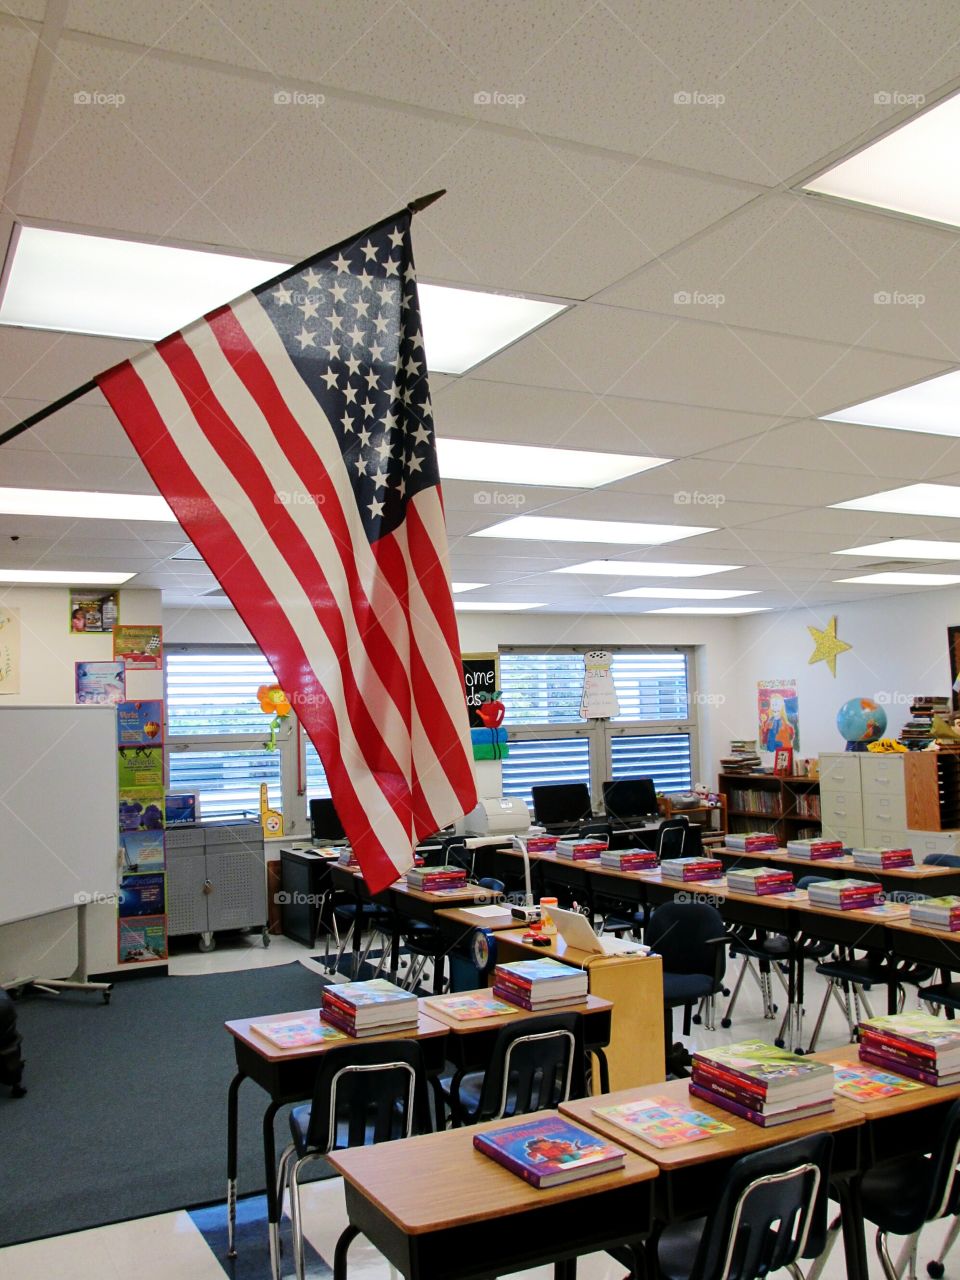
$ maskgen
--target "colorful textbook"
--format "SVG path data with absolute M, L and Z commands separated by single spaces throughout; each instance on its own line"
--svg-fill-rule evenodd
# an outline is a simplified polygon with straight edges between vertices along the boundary
M 473 1139 L 474 1147 L 535 1187 L 546 1188 L 611 1171 L 623 1167 L 624 1152 L 601 1137 L 578 1127 L 558 1115 L 476 1133 Z
M 858 1102 L 868 1102 L 890 1097 L 921 1088 L 921 1084 L 891 1073 L 864 1066 L 857 1067 L 844 1063 L 834 1065 L 834 1093 Z
M 319 1015 L 303 1019 L 290 1019 L 250 1024 L 251 1029 L 277 1047 L 283 1049 L 308 1047 L 319 1043 L 345 1040 L 349 1037 L 345 1033 L 332 1026 L 320 1021 Z
M 668 1097 L 646 1097 L 630 1103 L 593 1109 L 595 1115 L 659 1148 L 664 1148 L 684 1145 L 734 1131 L 732 1126 L 704 1113 L 676 1103 Z
M 517 1010 L 516 1006 L 502 1001 L 491 995 L 468 994 L 451 994 L 425 1000 L 426 1006 L 436 1010 L 458 1021 L 474 1020 L 516 1014 Z

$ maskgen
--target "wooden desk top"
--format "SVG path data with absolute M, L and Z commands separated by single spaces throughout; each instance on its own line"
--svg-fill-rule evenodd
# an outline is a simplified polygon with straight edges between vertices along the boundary
M 489 919 L 477 918 L 469 914 L 465 908 L 443 908 L 436 911 L 435 915 L 456 924 L 460 924 L 466 928 L 478 928 L 498 932 L 509 929 L 517 928 L 517 922 L 512 919 L 503 923 L 491 923 Z
M 469 884 L 464 886 L 430 891 L 413 888 L 407 885 L 403 879 L 390 886 L 390 892 L 422 902 L 439 904 L 441 903 L 462 902 L 479 904 L 496 902 L 502 897 L 479 885 Z
M 806 904 L 808 896 L 805 890 L 793 890 L 787 893 L 773 894 L 752 894 L 733 890 L 728 887 L 726 877 L 705 880 L 683 881 L 666 878 L 659 868 L 633 873 L 640 879 L 651 884 L 659 884 L 671 889 L 715 897 L 719 900 L 755 904 L 762 904 L 786 910 L 791 907 Z
M 960 1097 L 960 1084 L 944 1086 L 922 1085 L 918 1088 L 896 1096 L 863 1102 L 849 1098 L 841 1099 L 845 1104 L 858 1110 L 867 1121 L 911 1112 L 939 1103 L 952 1101 Z M 811 1055 L 814 1060 L 834 1065 L 859 1066 L 873 1070 L 888 1070 L 860 1062 L 857 1045 L 848 1045 L 832 1050 L 824 1050 Z M 897 1074 L 895 1070 L 890 1069 L 890 1074 Z
M 225 1022 L 225 1027 L 231 1035 L 251 1048 L 261 1057 L 272 1062 L 321 1056 L 327 1052 L 351 1045 L 402 1039 L 426 1039 L 447 1035 L 448 1026 L 430 1017 L 420 1007 L 417 1028 L 404 1031 L 386 1031 L 380 1035 L 329 1041 L 304 1047 L 280 1048 L 255 1031 L 251 1030 L 251 1023 L 275 1022 L 287 1020 L 303 1019 L 316 1016 L 317 1008 L 305 1010 L 276 1012 L 255 1017 Z
M 731 857 L 782 864 L 793 868 L 803 867 L 805 874 L 816 874 L 818 868 L 839 869 L 847 871 L 855 878 L 869 878 L 875 875 L 912 880 L 941 877 L 959 869 L 919 864 L 912 867 L 886 868 L 869 868 L 855 862 L 851 855 L 839 855 L 835 857 L 811 860 L 798 857 L 789 853 L 784 848 L 774 851 L 745 851 L 732 849 L 727 846 L 720 846 L 720 851 Z
M 619 965 L 625 963 L 659 961 L 659 956 L 635 954 L 610 956 L 600 953 L 587 952 L 569 946 L 563 938 L 558 936 L 552 940 L 549 947 L 536 946 L 523 941 L 523 936 L 527 931 L 524 927 L 498 931 L 498 938 L 528 952 L 531 958 L 553 958 L 578 968 L 589 968 L 599 964 Z
M 496 1218 L 591 1197 L 656 1178 L 658 1166 L 628 1151 L 623 1169 L 546 1189 L 536 1189 L 473 1147 L 473 1133 L 511 1127 L 530 1117 L 516 1118 L 332 1153 L 328 1159 L 341 1175 L 405 1234 L 418 1235 L 478 1222 L 488 1222 L 490 1231 L 496 1230 Z M 548 1118 L 557 1112 L 539 1112 L 537 1118 Z
M 933 928 L 928 925 L 910 921 L 909 915 L 909 907 L 904 905 L 904 911 L 902 916 L 896 919 L 891 919 L 888 923 L 890 928 L 902 931 L 939 939 L 946 942 L 960 944 L 960 931 L 954 932 Z
M 837 919 L 846 919 L 866 925 L 881 927 L 895 927 L 898 922 L 909 916 L 909 908 L 906 904 L 892 903 L 881 904 L 880 908 L 866 908 L 842 910 L 808 902 L 804 903 L 796 903 L 796 909 L 811 915 Z
M 663 1170 L 673 1170 L 715 1159 L 732 1158 L 795 1139 L 822 1132 L 832 1132 L 855 1127 L 864 1123 L 862 1109 L 837 1098 L 834 1112 L 805 1118 L 767 1128 L 755 1124 L 690 1095 L 687 1080 L 675 1080 L 562 1103 L 559 1108 L 562 1114 L 655 1163 Z M 731 1126 L 733 1132 L 671 1148 L 659 1148 L 594 1114 L 597 1107 L 613 1106 L 648 1097 L 666 1097 L 675 1103 L 701 1111 Z
M 528 1011 L 517 1006 L 510 1013 L 475 1019 L 456 1019 L 434 1002 L 451 998 L 444 996 L 424 997 L 419 1000 L 420 1009 L 432 1019 L 442 1023 L 452 1034 L 463 1035 L 494 1029 L 533 1017 L 538 1017 L 551 1013 L 579 1013 L 587 1016 L 612 1010 L 614 1002 L 588 994 L 585 1000 L 569 1004 L 553 1006 L 548 1010 Z M 459 992 L 455 995 L 476 995 L 493 996 L 492 988 L 484 988 L 471 992 Z

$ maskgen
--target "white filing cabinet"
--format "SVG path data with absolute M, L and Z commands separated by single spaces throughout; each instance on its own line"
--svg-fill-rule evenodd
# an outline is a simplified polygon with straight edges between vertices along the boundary
M 861 753 L 827 753 L 820 756 L 820 793 L 822 829 L 825 836 L 841 840 L 847 847 L 866 844 L 863 818 L 861 762 Z
M 823 833 L 850 845 L 908 847 L 913 849 L 918 864 L 929 853 L 960 853 L 960 833 L 909 830 L 907 826 L 903 754 L 827 753 L 820 756 L 820 786 Z

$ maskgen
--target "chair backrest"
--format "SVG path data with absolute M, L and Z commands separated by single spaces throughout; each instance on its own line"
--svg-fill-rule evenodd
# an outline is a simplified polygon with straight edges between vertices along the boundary
M 799 878 L 796 883 L 796 888 L 803 890 L 808 889 L 811 884 L 826 883 L 830 881 L 833 877 L 822 876 L 814 874 L 809 874 Z
M 660 824 L 657 843 L 657 852 L 660 859 L 680 856 L 684 853 L 689 829 L 689 820 L 685 817 L 676 817 L 664 821 Z
M 581 1020 L 578 1015 L 556 1013 L 523 1020 L 500 1029 L 485 1073 L 475 1122 L 554 1108 L 575 1093 L 583 1092 L 583 1054 Z
M 923 860 L 925 865 L 929 865 L 947 867 L 960 867 L 960 855 L 945 853 L 938 854 L 929 854 Z
M 826 1242 L 829 1176 L 833 1142 L 830 1134 L 819 1134 L 754 1153 L 738 1160 L 726 1174 L 717 1204 L 707 1220 L 688 1280 L 755 1280 L 794 1263 L 800 1258 L 813 1258 L 822 1253 Z
M 930 1221 L 941 1217 L 960 1213 L 960 1133 L 960 1101 L 954 1101 L 944 1119 L 938 1140 L 937 1148 L 930 1158 L 933 1164 L 929 1202 L 925 1220 Z
M 414 1040 L 397 1040 L 347 1046 L 324 1055 L 315 1083 L 307 1140 L 310 1147 L 322 1152 L 383 1142 L 429 1131 L 430 1125 L 426 1078 L 420 1045 Z
M 724 920 L 715 908 L 705 903 L 665 902 L 653 911 L 645 933 L 645 942 L 661 956 L 664 972 L 674 974 L 701 974 L 722 976 L 725 966 L 725 953 L 723 945 L 715 940 L 725 938 Z
M 500 879 L 493 877 L 482 877 L 477 882 L 479 886 L 486 889 L 494 894 L 503 894 L 505 891 L 505 883 Z

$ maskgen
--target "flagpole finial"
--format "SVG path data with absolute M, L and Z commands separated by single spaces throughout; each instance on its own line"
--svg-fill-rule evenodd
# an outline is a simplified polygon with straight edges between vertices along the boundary
M 446 189 L 441 189 L 412 201 L 406 206 L 411 214 L 419 213 L 443 197 L 446 193 Z

